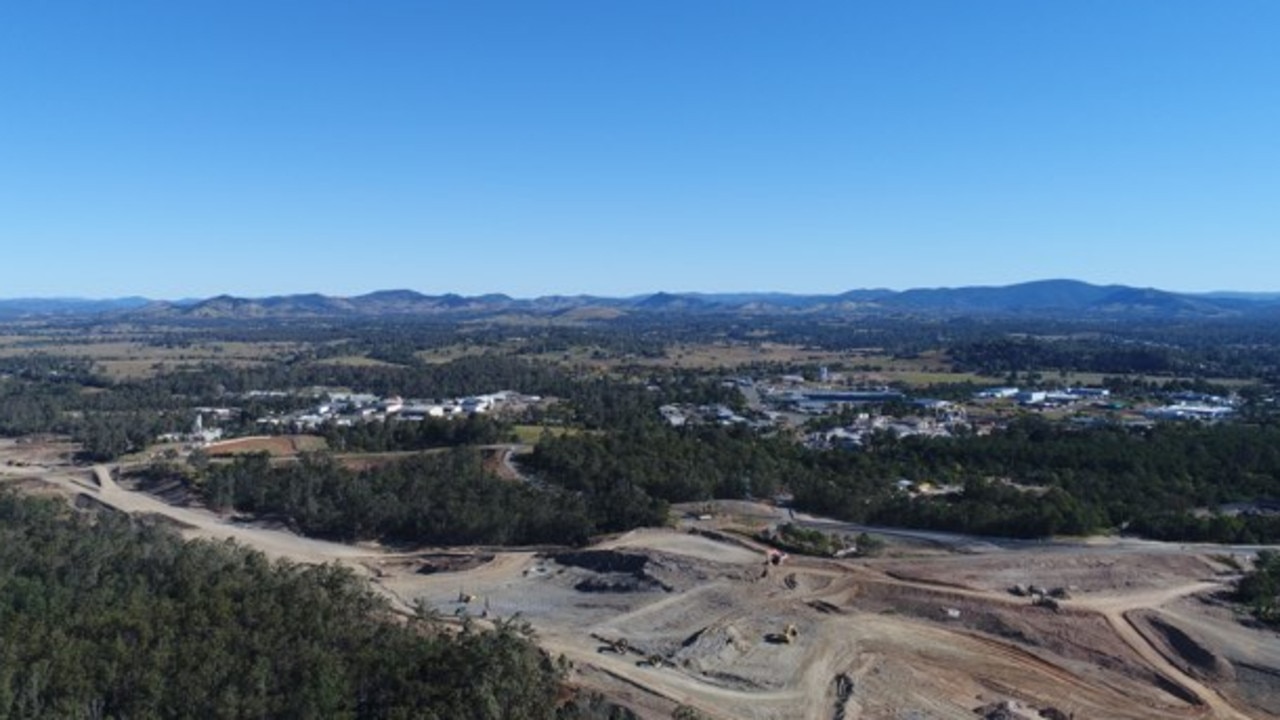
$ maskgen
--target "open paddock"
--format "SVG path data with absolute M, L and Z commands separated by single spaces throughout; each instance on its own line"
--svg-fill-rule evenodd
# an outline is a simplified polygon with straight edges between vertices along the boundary
M 205 451 L 210 457 L 225 457 L 262 452 L 266 452 L 273 457 L 292 457 L 304 452 L 321 451 L 327 449 L 327 442 L 322 437 L 306 435 L 282 435 L 241 438 L 213 443 L 206 446 Z

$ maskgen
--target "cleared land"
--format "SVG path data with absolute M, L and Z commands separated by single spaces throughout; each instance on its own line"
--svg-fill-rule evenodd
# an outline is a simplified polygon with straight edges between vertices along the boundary
M 306 562 L 340 562 L 366 574 L 403 609 L 420 600 L 448 617 L 467 615 L 482 621 L 519 615 L 533 625 L 543 646 L 573 662 L 572 681 L 622 700 L 648 718 L 667 718 L 679 703 L 715 718 L 975 718 L 974 709 L 1011 700 L 1039 711 L 1050 707 L 1075 718 L 1280 718 L 1280 636 L 1244 626 L 1215 596 L 1231 578 L 1212 550 L 1147 543 L 1054 544 L 1020 549 L 970 543 L 968 553 L 847 561 L 793 557 L 781 566 L 765 566 L 763 548 L 693 521 L 689 531 L 665 529 L 632 532 L 581 550 L 425 549 L 408 553 L 314 541 L 190 507 L 178 507 L 113 483 L 109 470 L 73 466 L 65 442 L 0 443 L 0 477 L 33 491 L 62 493 L 80 502 L 169 518 L 191 537 L 230 538 L 280 557 Z M 1066 588 L 1069 594 L 1055 611 L 1008 592 L 1018 583 Z M 718 516 L 767 521 L 780 515 L 775 508 L 737 503 L 713 508 Z
M 265 452 L 274 457 L 291 457 L 303 452 L 319 451 L 328 448 L 324 438 L 308 435 L 288 435 L 286 436 L 265 436 L 241 438 L 208 444 L 205 449 L 209 456 L 214 457 Z
M 306 347 L 302 344 L 283 342 L 216 342 L 194 341 L 165 345 L 107 335 L 91 335 L 70 340 L 54 335 L 26 336 L 0 336 L 0 357 L 14 357 L 39 352 L 57 356 L 67 356 L 89 360 L 109 378 L 120 380 L 148 377 L 162 372 L 214 362 L 229 367 L 251 367 L 299 352 Z M 128 336 L 133 334 L 122 329 L 120 335 Z M 156 333 L 154 328 L 147 333 Z

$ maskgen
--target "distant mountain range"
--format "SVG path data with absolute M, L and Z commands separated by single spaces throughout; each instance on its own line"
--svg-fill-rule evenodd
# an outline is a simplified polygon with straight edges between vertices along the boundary
M 427 295 L 411 290 L 387 290 L 351 297 L 304 294 L 245 299 L 224 295 L 202 300 L 155 301 L 134 297 L 109 300 L 45 299 L 0 300 L 0 319 L 95 316 L 141 320 L 201 320 L 445 316 L 470 317 L 521 315 L 586 320 L 650 314 L 817 315 L 1039 316 L 1081 318 L 1179 318 L 1280 317 L 1280 294 L 1227 292 L 1192 294 L 1116 285 L 1101 286 L 1073 280 L 1045 280 L 995 287 L 924 288 L 896 291 L 885 289 L 860 289 L 832 295 L 808 295 L 777 293 L 659 293 L 623 298 L 577 295 L 518 299 L 502 294 L 463 296 L 453 294 Z
M 9 318 L 30 316 L 86 315 L 134 310 L 147 306 L 154 302 L 142 297 L 126 297 L 113 299 L 45 298 L 0 299 L 0 318 Z

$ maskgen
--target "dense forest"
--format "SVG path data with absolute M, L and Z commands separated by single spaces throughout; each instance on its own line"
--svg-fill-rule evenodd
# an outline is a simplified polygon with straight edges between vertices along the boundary
M 281 518 L 300 533 L 346 541 L 376 539 L 396 543 L 445 545 L 464 544 L 509 545 L 561 544 L 584 544 L 595 529 L 581 496 L 566 491 L 499 479 L 485 470 L 479 451 L 460 448 L 441 453 L 424 453 L 361 470 L 350 470 L 324 454 L 305 455 L 296 463 L 273 466 L 265 454 L 241 456 L 227 464 L 210 464 L 195 486 L 211 508 Z
M 790 490 L 797 508 L 851 521 L 1023 537 L 1125 530 L 1159 539 L 1228 542 L 1274 542 L 1280 539 L 1280 516 L 1258 514 L 1200 515 L 1196 509 L 1280 496 L 1280 427 L 1165 425 L 1142 431 L 1118 427 L 1070 428 L 1030 416 L 987 436 L 968 436 L 945 439 L 897 438 L 887 433 L 876 436 L 863 451 L 810 450 L 780 438 L 760 438 L 744 431 L 721 428 L 672 429 L 654 425 L 641 432 L 566 436 L 541 442 L 526 464 L 544 481 L 591 495 L 616 487 L 636 495 L 639 508 L 654 500 L 687 501 L 714 498 L 768 497 L 779 490 Z M 914 498 L 897 488 L 896 480 L 959 488 L 956 492 Z M 641 513 L 611 513 L 595 512 L 609 530 L 643 522 Z
M 412 422 L 369 422 L 346 426 L 327 423 L 321 427 L 319 434 L 327 440 L 327 446 L 335 452 L 371 452 L 410 451 L 470 445 L 487 445 L 512 441 L 512 429 L 510 424 L 484 414 L 471 414 L 458 418 L 428 418 Z
M 394 542 L 445 544 L 580 544 L 593 534 L 664 524 L 669 503 L 721 498 L 770 498 L 781 492 L 792 492 L 796 508 L 855 522 L 1021 537 L 1120 530 L 1158 539 L 1248 543 L 1280 540 L 1280 518 L 1264 514 L 1204 514 L 1198 509 L 1280 495 L 1280 427 L 1163 425 L 1143 432 L 1120 428 L 1067 428 L 1029 417 L 991 435 L 928 440 L 878 435 L 864 451 L 811 450 L 785 437 L 760 437 L 744 429 L 715 427 L 669 428 L 657 423 L 638 423 L 628 432 L 570 434 L 544 438 L 521 464 L 537 481 L 530 484 L 497 479 L 485 470 L 478 451 L 466 449 L 418 455 L 359 471 L 346 469 L 325 455 L 306 455 L 298 464 L 273 466 L 261 455 L 210 466 L 197 486 L 211 507 L 281 517 L 302 533 L 341 539 L 378 538 Z M 956 490 L 916 498 L 898 488 L 899 479 Z
M 710 426 L 672 428 L 655 421 L 651 410 L 634 417 L 625 430 L 547 435 L 520 464 L 537 482 L 527 484 L 498 479 L 485 471 L 478 451 L 463 449 L 417 456 L 360 471 L 349 470 L 323 455 L 305 457 L 300 464 L 274 467 L 258 456 L 210 466 L 198 486 L 210 506 L 281 517 L 303 533 L 344 539 L 373 538 L 409 543 L 580 544 L 591 535 L 665 523 L 668 504 L 718 498 L 767 498 L 789 491 L 797 508 L 855 522 L 1020 537 L 1123 531 L 1155 539 L 1244 543 L 1280 541 L 1280 517 L 1262 513 L 1218 514 L 1201 509 L 1280 496 L 1280 427 L 1269 425 L 1160 425 L 1152 428 L 1070 427 L 1029 415 L 990 435 L 927 439 L 875 434 L 860 451 L 808 449 L 784 435 L 762 436 L 746 428 Z M 897 487 L 900 480 L 955 490 L 917 497 Z
M 180 541 L 171 531 L 110 514 L 76 515 L 61 504 L 0 494 L 0 718 L 413 718 L 417 719 L 582 717 L 576 708 L 556 709 L 562 671 L 531 643 L 523 626 L 507 621 L 491 631 L 443 632 L 426 613 L 404 622 L 391 615 L 388 604 L 343 568 L 268 562 L 262 555 L 231 544 Z

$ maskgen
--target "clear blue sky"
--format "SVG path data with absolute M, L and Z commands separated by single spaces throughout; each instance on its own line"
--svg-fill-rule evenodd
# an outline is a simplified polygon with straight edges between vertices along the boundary
M 1280 3 L 1273 0 L 857 1 L 799 2 L 736 0 L 369 2 L 311 0 L 39 1 L 0 4 L 0 296 L 259 295 L 307 291 L 346 294 L 401 287 L 427 292 L 632 294 L 660 290 L 833 292 L 851 288 L 996 284 L 1058 276 L 1184 290 L 1280 290 Z

